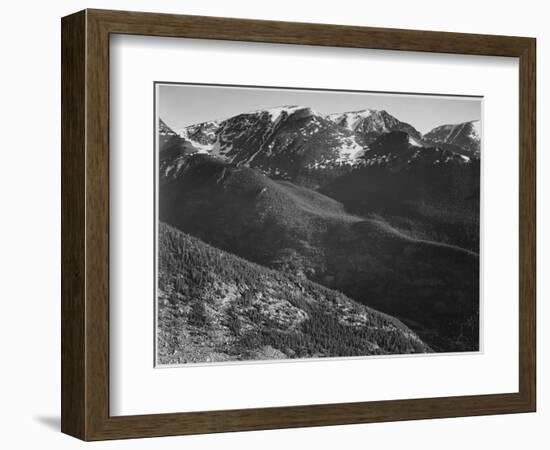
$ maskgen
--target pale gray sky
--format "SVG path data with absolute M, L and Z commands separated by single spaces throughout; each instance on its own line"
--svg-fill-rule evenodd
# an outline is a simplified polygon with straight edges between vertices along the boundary
M 459 97 L 424 95 L 396 94 L 291 89 L 279 88 L 261 88 L 189 85 L 181 84 L 159 84 L 157 93 L 158 107 L 158 116 L 174 129 L 178 130 L 186 126 L 212 120 L 225 119 L 238 114 L 259 109 L 287 105 L 296 105 L 307 106 L 321 114 L 359 110 L 368 108 L 387 111 L 398 119 L 411 124 L 420 132 L 425 133 L 439 125 L 481 119 L 481 101 L 480 97 Z

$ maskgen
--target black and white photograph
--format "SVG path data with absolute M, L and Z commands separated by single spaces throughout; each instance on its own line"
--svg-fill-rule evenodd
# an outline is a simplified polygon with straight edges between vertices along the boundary
M 474 96 L 446 96 L 434 93 L 391 93 L 157 82 L 155 86 L 155 157 L 156 265 L 155 320 L 156 366 L 274 360 L 472 352 L 480 352 L 480 204 L 483 98 Z

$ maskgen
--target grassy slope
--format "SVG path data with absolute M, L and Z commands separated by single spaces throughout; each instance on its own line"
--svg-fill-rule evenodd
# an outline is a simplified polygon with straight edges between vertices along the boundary
M 159 362 L 163 364 L 212 361 L 384 354 L 426 352 L 431 350 L 409 329 L 397 320 L 354 302 L 342 294 L 304 279 L 265 268 L 210 246 L 161 222 L 159 229 L 159 331 L 158 339 Z

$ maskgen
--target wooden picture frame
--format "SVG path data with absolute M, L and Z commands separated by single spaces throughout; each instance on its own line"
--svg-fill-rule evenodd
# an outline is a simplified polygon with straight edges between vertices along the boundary
M 84 440 L 114 439 L 375 422 L 527 412 L 536 411 L 535 251 L 536 186 L 535 137 L 535 56 L 536 41 L 532 38 L 281 22 L 99 10 L 87 10 L 62 18 L 62 409 L 61 426 L 63 432 Z M 408 51 L 519 57 L 520 100 L 518 106 L 520 120 L 519 265 L 519 392 L 502 394 L 296 406 L 253 409 L 129 416 L 109 416 L 109 36 L 116 33 L 150 36 L 176 37 Z

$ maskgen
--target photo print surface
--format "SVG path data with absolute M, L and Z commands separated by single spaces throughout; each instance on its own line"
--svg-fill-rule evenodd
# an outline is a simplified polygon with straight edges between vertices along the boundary
M 166 83 L 155 83 L 156 258 L 156 366 L 272 360 L 464 352 L 480 350 L 480 189 L 482 98 L 474 97 Z

